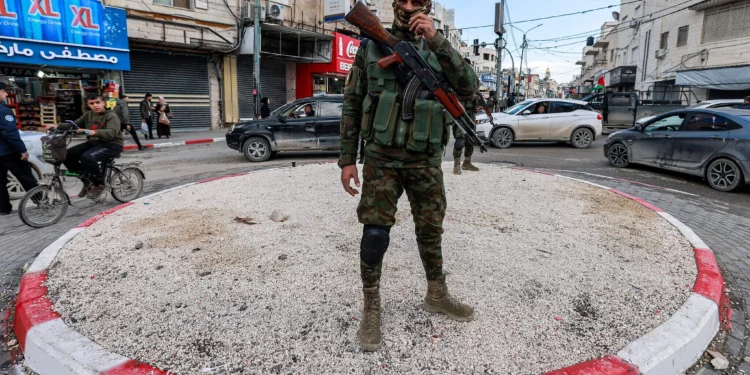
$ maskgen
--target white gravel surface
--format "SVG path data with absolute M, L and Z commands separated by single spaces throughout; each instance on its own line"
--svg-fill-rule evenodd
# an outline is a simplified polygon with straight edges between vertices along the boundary
M 419 309 L 426 288 L 406 196 L 402 196 L 382 279 L 384 347 L 377 353 L 362 353 L 356 339 L 362 304 L 358 254 L 361 231 L 355 212 L 358 199 L 348 197 L 340 186 L 338 166 L 326 164 L 263 172 L 197 185 L 136 204 L 100 221 L 69 243 L 60 253 L 50 272 L 49 289 L 56 308 L 70 326 L 114 352 L 182 374 L 357 373 L 471 373 L 536 374 L 615 352 L 669 318 L 689 296 L 697 273 L 691 247 L 676 229 L 647 208 L 612 193 L 570 180 L 480 164 L 481 172 L 454 176 L 444 166 L 448 201 L 443 248 L 450 291 L 477 310 L 478 320 L 463 324 Z M 276 223 L 269 218 L 275 209 L 290 218 Z M 236 217 L 253 219 L 254 225 L 234 221 Z

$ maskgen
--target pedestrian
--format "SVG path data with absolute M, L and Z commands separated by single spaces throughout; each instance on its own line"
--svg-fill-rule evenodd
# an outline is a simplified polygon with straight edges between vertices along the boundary
M 261 108 L 261 119 L 265 119 L 269 117 L 270 117 L 271 112 L 269 107 L 270 101 L 271 100 L 267 97 L 263 97 L 261 100 L 262 105 Z
M 149 92 L 144 96 L 144 100 L 140 102 L 140 111 L 142 122 L 145 122 L 147 126 L 148 132 L 145 139 L 153 139 L 153 120 L 154 108 L 151 103 L 152 101 L 152 96 Z
M 744 99 L 743 105 L 738 108 L 742 109 L 746 109 L 750 110 L 750 96 L 746 96 Z
M 453 155 L 454 159 L 454 163 L 453 174 L 458 175 L 462 174 L 462 170 L 473 171 L 479 171 L 479 168 L 473 165 L 471 161 L 474 150 L 473 144 L 467 141 L 464 134 L 454 122 L 453 127 L 453 135 L 455 139 Z M 467 97 L 458 97 L 471 119 L 472 129 L 476 129 L 476 109 L 481 103 L 479 96 L 479 92 Z M 461 161 L 461 154 L 464 153 L 464 161 L 462 165 Z M 472 64 L 468 58 L 464 58 L 467 64 Z
M 9 193 L 7 189 L 8 181 L 8 172 L 12 173 L 26 191 L 30 190 L 38 185 L 36 180 L 32 173 L 30 161 L 28 162 L 29 154 L 17 128 L 17 122 L 14 114 L 10 108 L 4 104 L 8 96 L 7 89 L 7 84 L 0 82 L 0 216 L 5 216 L 10 214 L 12 210 Z
M 106 111 L 104 98 L 97 94 L 91 94 L 85 99 L 90 110 L 74 121 L 79 128 L 77 132 L 87 134 L 87 141 L 67 149 L 67 156 L 64 163 L 69 171 L 79 173 L 84 186 L 78 196 L 93 199 L 99 197 L 109 186 L 105 179 L 102 168 L 100 164 L 108 159 L 113 159 L 120 156 L 124 147 L 124 143 L 119 118 L 113 111 Z
M 350 185 L 353 178 L 356 187 L 360 186 L 356 161 L 360 136 L 366 139 L 362 194 L 357 211 L 359 222 L 364 225 L 360 248 L 360 269 L 363 286 L 364 306 L 359 332 L 359 343 L 364 351 L 377 351 L 381 346 L 381 309 L 379 287 L 383 259 L 390 242 L 390 231 L 395 221 L 398 200 L 405 191 L 410 202 L 415 225 L 418 248 L 427 279 L 427 291 L 422 307 L 429 312 L 442 313 L 453 319 L 466 322 L 475 319 L 474 310 L 449 294 L 446 285 L 441 247 L 446 200 L 441 166 L 443 151 L 449 140 L 449 121 L 443 114 L 444 108 L 436 101 L 417 99 L 415 107 L 423 114 L 405 122 L 398 116 L 399 98 L 403 98 L 403 87 L 395 84 L 396 78 L 392 70 L 379 68 L 377 62 L 386 55 L 384 49 L 372 41 L 358 50 L 346 84 L 340 135 L 341 147 L 339 162 L 343 187 L 353 197 L 360 192 Z M 400 40 L 408 41 L 418 49 L 430 54 L 428 61 L 440 62 L 435 72 L 446 80 L 460 96 L 470 96 L 476 93 L 478 79 L 472 67 L 465 63 L 460 53 L 454 50 L 444 36 L 437 32 L 434 21 L 429 16 L 432 5 L 432 0 L 395 0 L 393 4 L 395 14 L 392 34 Z M 372 101 L 373 96 L 380 100 Z
M 116 100 L 116 104 L 114 108 L 114 112 L 118 117 L 120 121 L 122 131 L 127 131 L 131 135 L 139 150 L 141 151 L 145 149 L 145 147 L 141 145 L 136 130 L 132 126 L 130 118 L 129 109 L 128 105 L 130 101 L 128 95 L 122 94 L 119 99 Z
M 155 110 L 158 118 L 157 127 L 157 135 L 159 139 L 163 136 L 169 139 L 171 135 L 171 123 L 169 119 L 173 116 L 170 108 L 164 97 L 159 97 L 159 103 L 156 105 Z

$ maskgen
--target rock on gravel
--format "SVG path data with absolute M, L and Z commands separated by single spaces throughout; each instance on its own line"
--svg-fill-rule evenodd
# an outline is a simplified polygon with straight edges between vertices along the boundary
M 669 318 L 688 297 L 697 274 L 692 248 L 676 229 L 647 208 L 605 190 L 554 177 L 484 165 L 481 172 L 453 176 L 444 165 L 448 205 L 443 242 L 445 269 L 451 291 L 477 310 L 478 320 L 463 324 L 419 309 L 426 288 L 406 195 L 402 197 L 385 260 L 382 287 L 384 347 L 377 353 L 362 353 L 356 341 L 362 305 L 359 272 L 359 243 L 362 230 L 356 215 L 357 199 L 349 197 L 339 185 L 340 168 L 327 164 L 261 172 L 197 185 L 150 199 L 151 205 L 132 205 L 100 221 L 65 246 L 50 272 L 49 289 L 55 308 L 70 326 L 114 352 L 182 374 L 204 374 L 203 369 L 219 369 L 215 373 L 344 373 L 469 373 L 538 374 L 616 351 Z M 274 223 L 267 215 L 275 209 L 291 217 L 286 222 Z M 262 218 L 254 225 L 233 225 L 234 217 Z M 134 237 L 149 245 L 143 251 L 129 252 Z M 279 254 L 288 254 L 286 261 L 279 261 Z

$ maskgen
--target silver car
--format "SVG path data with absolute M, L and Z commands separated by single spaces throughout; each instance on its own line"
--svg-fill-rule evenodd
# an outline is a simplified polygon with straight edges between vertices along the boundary
M 588 148 L 602 134 L 602 115 L 594 110 L 584 101 L 567 99 L 539 98 L 521 102 L 503 112 L 493 114 L 495 126 L 490 123 L 486 115 L 477 115 L 477 133 L 497 148 L 509 148 L 514 142 L 533 141 L 563 141 L 571 143 L 575 148 Z

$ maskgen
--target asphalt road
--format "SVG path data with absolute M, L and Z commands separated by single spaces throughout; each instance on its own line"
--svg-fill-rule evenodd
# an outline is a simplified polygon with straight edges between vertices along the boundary
M 750 223 L 750 188 L 746 187 L 737 193 L 723 193 L 712 190 L 702 179 L 646 167 L 614 168 L 609 165 L 602 152 L 603 139 L 599 139 L 590 149 L 580 150 L 565 144 L 553 143 L 519 144 L 505 150 L 490 148 L 489 152 L 480 154 L 477 150 L 473 161 L 481 163 L 504 163 L 531 168 L 556 170 L 560 173 L 613 187 L 646 200 L 666 210 L 694 229 L 715 252 L 730 289 L 735 313 L 732 320 L 734 328 L 718 345 L 730 359 L 734 368 L 750 372 L 750 363 L 744 362 L 746 342 L 745 336 L 746 314 L 750 305 Z M 239 153 L 230 149 L 223 142 L 201 145 L 177 147 L 125 153 L 120 161 L 141 161 L 147 177 L 144 195 L 189 182 L 240 171 L 298 164 L 336 161 L 337 153 L 326 152 L 306 153 L 282 153 L 266 163 L 251 164 Z M 3 245 L 0 254 L 0 306 L 4 306 L 16 291 L 24 263 L 30 263 L 41 250 L 75 225 L 99 212 L 115 205 L 112 201 L 104 206 L 79 199 L 63 221 L 52 227 L 36 230 L 24 226 L 16 216 L 0 218 L 0 241 Z M 7 353 L 0 352 L 0 367 L 8 360 Z M 444 160 L 452 160 L 452 145 L 449 146 Z M 707 367 L 702 373 L 707 374 L 740 372 L 715 372 Z M 78 186 L 67 186 L 72 190 L 77 190 Z

